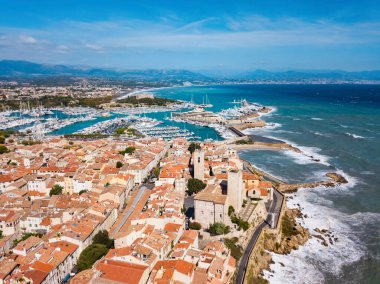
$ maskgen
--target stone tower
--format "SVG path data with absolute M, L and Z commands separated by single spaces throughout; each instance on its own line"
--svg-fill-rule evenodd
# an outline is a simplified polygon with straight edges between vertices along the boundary
M 242 206 L 242 203 L 244 195 L 243 175 L 241 170 L 233 169 L 228 172 L 228 177 L 227 192 L 229 203 L 229 205 L 233 206 L 236 212 L 239 212 Z
M 194 178 L 199 180 L 204 181 L 204 151 L 197 149 L 194 153 L 194 163 L 193 161 L 194 169 Z

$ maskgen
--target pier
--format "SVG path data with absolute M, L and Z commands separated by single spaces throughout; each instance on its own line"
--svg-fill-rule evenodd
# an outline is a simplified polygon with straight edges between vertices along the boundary
M 229 127 L 228 129 L 238 136 L 239 137 L 245 137 L 248 135 L 246 135 L 239 130 L 234 127 Z

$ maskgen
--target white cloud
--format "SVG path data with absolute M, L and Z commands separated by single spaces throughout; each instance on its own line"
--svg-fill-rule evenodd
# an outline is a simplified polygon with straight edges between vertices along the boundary
M 37 39 L 31 36 L 27 35 L 21 35 L 19 36 L 19 40 L 21 43 L 32 44 L 36 44 L 38 42 Z
M 201 18 L 189 21 L 176 17 L 166 17 L 159 20 L 150 20 L 132 19 L 112 21 L 86 22 L 70 21 L 56 22 L 42 29 L 35 29 L 0 27 L 0 39 L 6 37 L 6 47 L 3 43 L 1 53 L 7 52 L 10 57 L 20 56 L 24 53 L 33 58 L 47 57 L 78 58 L 85 56 L 99 60 L 115 60 L 120 55 L 134 57 L 134 53 L 140 56 L 150 56 L 150 60 L 158 58 L 155 54 L 161 54 L 163 58 L 168 58 L 174 62 L 179 62 L 194 54 L 199 54 L 199 58 L 206 54 L 215 55 L 215 60 L 228 60 L 224 57 L 216 58 L 217 54 L 233 54 L 229 57 L 239 59 L 244 54 L 258 54 L 269 57 L 281 54 L 282 50 L 291 50 L 295 55 L 300 48 L 305 52 L 318 49 L 323 52 L 325 48 L 332 50 L 337 48 L 349 46 L 352 50 L 365 50 L 365 46 L 380 47 L 380 21 L 350 23 L 334 22 L 330 20 L 322 19 L 314 21 L 306 21 L 299 18 L 283 18 L 273 19 L 255 15 L 236 17 Z M 107 57 L 101 57 L 96 55 L 107 52 Z
M 62 53 L 67 53 L 69 51 L 69 47 L 66 45 L 58 45 L 57 48 L 57 52 Z
M 101 53 L 105 52 L 104 48 L 103 47 L 96 44 L 86 43 L 87 44 L 83 44 L 85 45 L 83 46 L 87 48 L 98 52 Z

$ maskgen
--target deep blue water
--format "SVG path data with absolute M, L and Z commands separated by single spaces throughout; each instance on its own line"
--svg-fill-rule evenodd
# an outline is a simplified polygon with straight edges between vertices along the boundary
M 260 134 L 285 140 L 299 147 L 306 152 L 320 159 L 320 163 L 314 162 L 304 156 L 289 152 L 256 150 L 242 151 L 240 155 L 256 164 L 257 166 L 291 182 L 299 182 L 323 179 L 326 172 L 337 171 L 341 173 L 350 181 L 349 185 L 327 189 L 323 188 L 300 190 L 289 202 L 290 206 L 301 205 L 308 217 L 302 222 L 311 230 L 317 227 L 323 227 L 333 231 L 338 240 L 335 244 L 326 248 L 313 239 L 306 246 L 288 256 L 274 256 L 275 262 L 281 261 L 285 266 L 273 264 L 274 273 L 268 273 L 268 279 L 274 283 L 380 283 L 380 122 L 380 85 L 229 85 L 221 86 L 193 87 L 155 90 L 156 95 L 176 99 L 189 100 L 193 97 L 195 102 L 201 103 L 206 94 L 213 105 L 212 110 L 216 111 L 233 106 L 230 102 L 241 98 L 268 106 L 274 106 L 277 111 L 263 118 L 269 122 L 275 123 L 276 127 L 269 129 L 256 130 L 252 133 Z
M 275 264 L 271 267 L 274 273 L 265 273 L 272 283 L 380 283 L 380 118 L 380 85 L 220 85 L 219 86 L 187 87 L 154 90 L 158 96 L 202 103 L 207 95 L 213 106 L 210 110 L 217 111 L 235 106 L 231 102 L 235 100 L 244 99 L 275 108 L 275 112 L 263 117 L 267 121 L 273 123 L 275 127 L 257 130 L 251 133 L 282 139 L 298 147 L 308 154 L 320 159 L 319 164 L 302 155 L 286 151 L 250 150 L 241 151 L 240 156 L 251 161 L 257 166 L 289 182 L 303 182 L 323 179 L 326 172 L 337 171 L 342 174 L 350 181 L 348 185 L 329 189 L 321 188 L 301 190 L 289 200 L 288 205 L 293 206 L 300 204 L 304 212 L 308 217 L 301 222 L 312 231 L 315 227 L 330 229 L 338 239 L 335 244 L 326 248 L 315 239 L 310 240 L 308 244 L 286 256 L 273 256 Z M 204 139 L 208 138 L 221 139 L 213 129 L 165 120 L 169 113 L 153 113 L 145 115 L 165 121 L 165 125 L 173 125 L 188 129 Z M 114 114 L 107 118 L 98 117 L 95 121 L 80 122 L 66 127 L 53 134 L 71 133 L 103 120 L 115 118 Z M 65 116 L 61 112 L 58 117 Z M 279 265 L 281 261 L 285 266 Z

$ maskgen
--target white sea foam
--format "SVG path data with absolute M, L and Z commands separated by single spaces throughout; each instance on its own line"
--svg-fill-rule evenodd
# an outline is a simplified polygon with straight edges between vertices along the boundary
M 372 171 L 362 171 L 361 174 L 364 175 L 373 175 L 376 174 Z
M 277 107 L 271 106 L 266 106 L 272 110 L 268 112 L 258 112 L 259 117 L 260 117 L 267 116 L 265 117 L 273 116 L 277 111 L 278 110 Z
M 266 129 L 271 130 L 279 128 L 282 126 L 280 123 L 268 123 L 262 128 Z
M 314 117 L 310 119 L 313 119 L 311 120 L 320 121 L 324 119 L 318 117 Z
M 317 132 L 310 132 L 313 134 L 319 136 L 327 137 L 331 137 L 331 135 L 325 133 Z
M 275 263 L 269 267 L 273 272 L 265 271 L 264 276 L 272 283 L 324 283 L 324 273 L 328 272 L 336 276 L 340 274 L 343 266 L 357 261 L 367 253 L 360 237 L 360 232 L 356 235 L 353 230 L 352 226 L 361 228 L 367 224 L 376 224 L 380 214 L 364 212 L 365 213 L 348 214 L 335 210 L 331 201 L 320 196 L 320 188 L 299 190 L 288 202 L 289 208 L 294 208 L 300 205 L 303 213 L 307 214 L 307 218 L 299 220 L 301 224 L 309 229 L 312 234 L 319 234 L 314 231 L 315 228 L 330 230 L 338 240 L 326 247 L 322 245 L 319 239 L 315 238 L 310 239 L 305 245 L 287 255 L 283 255 L 273 254 L 273 259 Z
M 330 157 L 320 154 L 321 149 L 316 147 L 312 147 L 300 146 L 292 144 L 290 144 L 301 150 L 302 153 L 298 153 L 290 150 L 283 152 L 287 155 L 293 158 L 296 163 L 301 164 L 319 163 L 324 165 L 326 166 L 330 166 L 330 165 L 329 161 Z
M 339 169 L 334 171 L 336 173 L 340 175 L 346 179 L 348 182 L 344 184 L 340 184 L 334 187 L 324 187 L 322 186 L 318 187 L 318 193 L 322 196 L 326 196 L 326 197 L 332 194 L 333 193 L 337 195 L 355 195 L 355 191 L 350 189 L 352 189 L 358 184 L 364 182 L 357 178 L 350 175 Z M 326 173 L 326 171 L 317 171 L 315 172 L 314 173 L 313 180 L 318 181 L 327 180 Z
M 285 139 L 272 136 L 268 135 L 266 135 L 266 137 L 283 141 L 290 145 L 291 145 L 301 150 L 301 153 L 298 153 L 292 150 L 288 150 L 284 151 L 285 154 L 293 159 L 297 164 L 301 164 L 303 165 L 305 164 L 318 163 L 322 164 L 326 166 L 330 166 L 329 161 L 330 157 L 324 155 L 319 153 L 321 150 L 320 148 L 314 147 L 300 146 L 292 142 Z
M 344 189 L 348 189 L 352 188 L 357 185 L 357 184 L 361 182 L 358 178 L 355 177 L 350 175 L 342 170 L 338 169 L 337 171 L 336 169 L 336 173 L 344 177 L 348 182 L 347 184 L 342 184 L 337 187 L 338 188 Z
M 258 128 L 248 128 L 242 131 L 245 134 L 257 134 L 258 132 L 262 132 L 266 130 L 273 130 L 281 127 L 282 125 L 279 123 L 267 123 L 264 127 Z
M 358 135 L 350 133 L 346 132 L 348 133 L 344 133 L 347 135 L 352 137 L 356 139 L 365 139 L 365 137 Z

